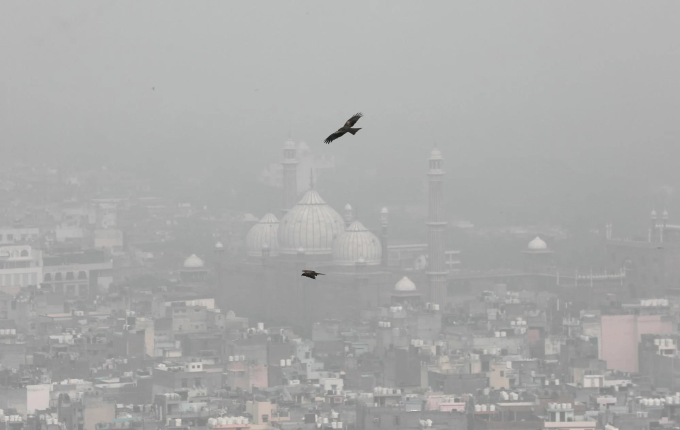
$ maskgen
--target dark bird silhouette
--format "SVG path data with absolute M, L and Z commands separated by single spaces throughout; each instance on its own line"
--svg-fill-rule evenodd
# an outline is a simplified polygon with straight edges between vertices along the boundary
M 332 134 L 326 138 L 325 143 L 329 144 L 349 132 L 354 135 L 362 128 L 352 128 L 363 115 L 362 113 L 357 113 L 348 120 L 346 122 L 343 127 L 342 127 Z
M 303 270 L 303 272 L 301 275 L 312 279 L 316 279 L 316 276 L 320 275 L 324 275 L 323 273 L 319 273 L 312 270 Z

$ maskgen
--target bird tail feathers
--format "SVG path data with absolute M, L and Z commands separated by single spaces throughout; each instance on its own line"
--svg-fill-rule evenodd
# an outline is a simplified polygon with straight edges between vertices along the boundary
M 350 128 L 349 131 L 352 135 L 354 135 L 360 130 L 362 129 L 360 128 Z

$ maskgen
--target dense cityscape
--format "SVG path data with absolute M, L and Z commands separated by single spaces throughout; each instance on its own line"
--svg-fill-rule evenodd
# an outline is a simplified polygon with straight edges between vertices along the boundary
M 2 0 L 0 10 L 0 430 L 680 430 L 680 121 L 680 1 L 570 1 L 360 0 L 330 1 Z
M 2 167 L 2 224 L 0 231 L 0 424 L 5 430 L 206 429 L 418 429 L 630 429 L 677 428 L 676 405 L 680 405 L 678 333 L 680 270 L 676 264 L 680 247 L 680 226 L 670 224 L 667 210 L 653 211 L 638 238 L 618 238 L 609 220 L 591 234 L 604 263 L 588 270 L 562 266 L 557 244 L 577 240 L 556 229 L 525 227 L 495 232 L 520 238 L 525 245 L 510 251 L 504 267 L 478 268 L 451 239 L 451 230 L 472 237 L 490 234 L 469 223 L 449 224 L 443 200 L 446 177 L 444 154 L 435 147 L 419 163 L 428 180 L 427 219 L 421 219 L 428 233 L 417 242 L 405 240 L 390 226 L 390 207 L 357 217 L 349 203 L 337 210 L 323 200 L 323 171 L 330 168 L 327 159 L 311 155 L 306 144 L 287 140 L 282 146 L 279 164 L 270 165 L 260 180 L 277 190 L 279 210 L 264 214 L 217 210 L 158 195 L 146 179 L 111 169 L 78 170 L 13 162 Z M 301 270 L 310 268 L 325 274 L 315 280 L 299 276 Z

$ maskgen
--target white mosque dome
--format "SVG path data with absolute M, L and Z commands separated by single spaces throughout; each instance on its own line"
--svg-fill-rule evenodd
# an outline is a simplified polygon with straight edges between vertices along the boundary
M 290 139 L 288 139 L 284 144 L 284 149 L 295 149 L 296 147 L 295 142 Z
M 307 191 L 298 204 L 289 210 L 281 221 L 278 232 L 278 242 L 281 254 L 296 254 L 299 248 L 304 248 L 306 255 L 327 255 L 332 254 L 333 240 L 344 231 L 344 219 L 324 201 L 316 190 L 312 189 Z
M 183 266 L 186 269 L 192 269 L 203 268 L 204 266 L 204 262 L 195 254 L 193 254 L 190 256 L 184 261 Z
M 657 215 L 657 212 L 653 209 L 650 215 L 650 216 L 652 219 L 656 219 Z
M 389 212 L 388 208 L 387 207 L 383 207 L 381 210 L 381 214 L 388 214 Z
M 224 247 L 224 245 L 220 242 L 219 241 L 215 244 L 215 248 L 218 249 L 223 249 Z
M 352 210 L 352 206 L 348 203 L 344 206 L 344 210 L 348 211 Z
M 382 249 L 380 242 L 377 236 L 365 228 L 365 226 L 359 221 L 354 221 L 345 229 L 344 233 L 340 234 L 333 243 L 333 260 L 335 264 L 342 265 L 354 265 L 361 259 L 368 265 L 377 265 L 381 263 Z
M 279 221 L 274 214 L 268 213 L 261 218 L 249 231 L 246 237 L 246 247 L 247 255 L 253 257 L 261 257 L 263 248 L 268 248 L 270 257 L 278 255 L 279 247 L 278 239 Z
M 535 238 L 530 242 L 529 241 L 528 248 L 531 250 L 546 250 L 547 246 L 546 242 L 541 239 L 538 236 Z
M 400 291 L 404 292 L 411 291 L 416 291 L 416 287 L 415 284 L 407 277 L 405 276 L 395 284 L 395 291 Z

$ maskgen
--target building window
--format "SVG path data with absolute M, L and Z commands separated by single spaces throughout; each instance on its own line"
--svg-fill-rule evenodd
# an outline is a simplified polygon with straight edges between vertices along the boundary
M 28 257 L 29 255 L 27 250 L 22 250 L 21 253 L 21 257 Z
M 47 272 L 44 276 L 44 282 L 51 282 L 52 280 L 52 274 L 48 273 Z
M 74 279 L 74 275 L 73 272 L 67 272 L 66 277 L 65 279 L 68 280 L 72 280 Z
M 504 373 L 506 373 L 504 371 L 500 371 L 500 377 L 504 377 Z
M 195 382 L 194 383 L 196 387 L 198 387 L 202 386 L 202 383 L 201 378 L 195 378 Z
M 187 388 L 188 386 L 188 380 L 186 378 L 182 378 L 181 381 L 181 387 L 183 388 Z
M 87 273 L 84 271 L 80 271 L 78 274 L 78 279 L 87 279 Z

